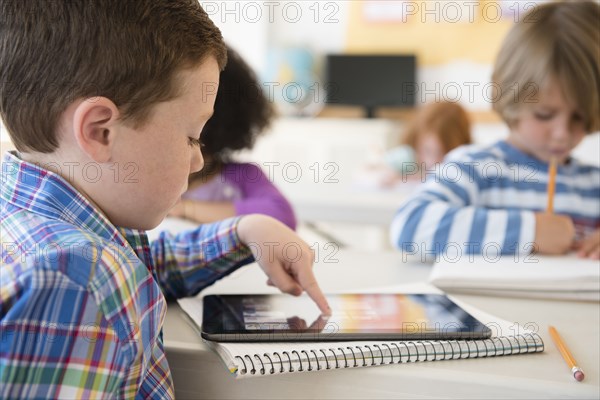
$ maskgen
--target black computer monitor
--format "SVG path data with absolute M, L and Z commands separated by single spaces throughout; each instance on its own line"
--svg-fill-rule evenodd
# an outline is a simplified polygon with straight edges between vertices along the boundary
M 382 106 L 414 107 L 415 103 L 416 67 L 416 57 L 412 55 L 328 55 L 326 61 L 326 75 L 325 79 L 327 95 L 326 103 L 341 105 L 355 105 L 365 107 L 367 116 L 373 118 L 374 108 Z

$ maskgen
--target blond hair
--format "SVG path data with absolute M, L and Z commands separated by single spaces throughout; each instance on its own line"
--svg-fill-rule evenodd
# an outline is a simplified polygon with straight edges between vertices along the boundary
M 600 129 L 600 4 L 585 2 L 553 3 L 540 5 L 527 14 L 512 28 L 504 42 L 495 63 L 492 79 L 496 90 L 492 106 L 509 126 L 514 124 L 522 107 L 537 101 L 540 90 L 552 80 L 558 83 L 567 101 L 580 110 L 584 119 L 586 131 L 590 133 Z
M 420 109 L 417 115 L 409 126 L 403 138 L 403 143 L 415 149 L 420 136 L 427 134 L 432 134 L 436 136 L 442 144 L 446 153 L 462 145 L 471 143 L 470 122 L 467 114 L 463 107 L 456 103 L 444 101 L 445 102 L 432 103 L 427 105 Z

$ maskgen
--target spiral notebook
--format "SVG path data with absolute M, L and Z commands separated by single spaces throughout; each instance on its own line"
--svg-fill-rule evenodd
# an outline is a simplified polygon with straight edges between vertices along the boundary
M 436 361 L 512 355 L 543 352 L 544 344 L 540 336 L 515 324 L 490 315 L 454 299 L 452 300 L 489 327 L 493 332 L 492 338 L 483 340 L 468 340 L 374 341 L 325 342 L 317 343 L 298 342 L 292 343 L 222 343 L 203 341 L 219 355 L 230 372 L 237 378 L 244 378 L 265 375 L 274 375 L 299 372 L 309 372 L 347 368 L 371 367 L 412 362 Z M 200 296 L 194 298 L 180 299 L 179 303 L 198 332 L 202 322 L 202 300 Z

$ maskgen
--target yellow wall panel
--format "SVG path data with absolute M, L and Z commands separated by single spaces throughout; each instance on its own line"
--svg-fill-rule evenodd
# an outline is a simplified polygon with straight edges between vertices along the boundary
M 373 21 L 366 17 L 365 10 L 366 0 L 354 0 L 350 6 L 350 21 L 348 28 L 346 53 L 416 53 L 420 66 L 441 65 L 458 59 L 487 64 L 493 63 L 502 41 L 513 24 L 514 17 L 506 15 L 495 22 L 497 5 L 486 6 L 487 1 L 480 1 L 478 6 L 474 7 L 471 18 L 466 17 L 464 22 L 454 22 L 444 21 L 444 15 L 451 15 L 453 20 L 456 13 L 444 12 L 442 1 L 439 8 L 439 22 L 435 22 L 436 14 L 424 14 L 424 7 L 430 7 L 429 11 L 434 9 L 432 4 L 424 5 L 425 1 L 413 1 L 412 7 L 417 7 L 416 13 L 402 17 L 395 21 Z

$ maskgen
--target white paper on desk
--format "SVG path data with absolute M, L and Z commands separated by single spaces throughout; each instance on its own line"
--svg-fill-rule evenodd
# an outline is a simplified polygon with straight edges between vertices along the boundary
M 467 293 L 518 296 L 523 297 L 590 300 L 596 301 L 600 300 L 600 262 L 592 260 L 580 259 L 573 255 L 557 257 L 533 255 L 529 256 L 506 256 L 493 260 L 488 257 L 474 256 L 465 257 L 459 260 L 449 260 L 442 257 L 434 266 L 430 275 L 430 283 L 444 290 Z

